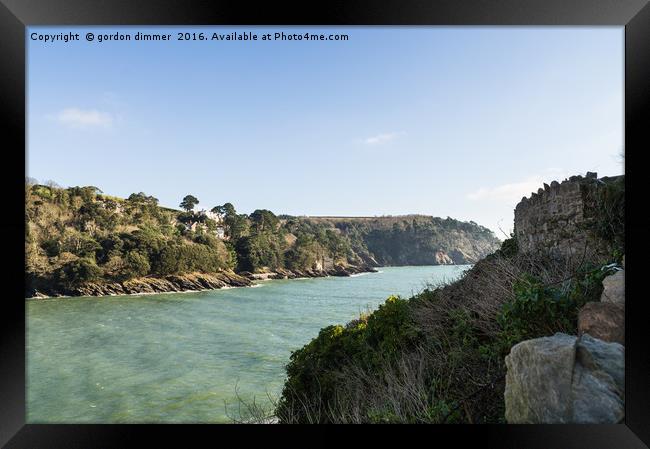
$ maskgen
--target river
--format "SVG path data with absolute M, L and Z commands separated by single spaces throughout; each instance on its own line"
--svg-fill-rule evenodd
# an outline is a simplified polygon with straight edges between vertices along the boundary
M 338 323 L 343 324 L 376 307 L 393 293 L 406 297 L 421 290 L 426 284 L 455 279 L 471 266 L 422 266 L 418 267 L 383 267 L 379 272 L 346 277 L 261 281 L 254 287 L 225 289 L 201 292 L 130 296 L 67 298 L 27 301 L 27 422 L 32 423 L 200 423 L 231 422 L 231 417 L 239 418 L 238 398 L 268 406 L 270 397 L 276 399 L 281 390 L 290 353 L 307 343 L 325 326 Z

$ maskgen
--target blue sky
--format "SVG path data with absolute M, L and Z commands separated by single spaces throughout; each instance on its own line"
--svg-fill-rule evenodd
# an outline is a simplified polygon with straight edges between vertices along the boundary
M 95 185 L 106 193 L 124 197 L 141 190 L 160 199 L 161 204 L 176 207 L 183 196 L 190 193 L 200 198 L 199 208 L 232 202 L 239 211 L 249 213 L 258 208 L 296 215 L 393 215 L 416 213 L 473 220 L 494 230 L 501 237 L 511 229 L 515 204 L 544 183 L 593 170 L 604 176 L 623 173 L 623 27 L 319 27 L 188 27 L 178 28 L 146 27 L 31 27 L 28 31 L 28 132 L 27 175 L 42 181 L 53 180 L 62 186 Z M 174 32 L 225 32 L 348 33 L 349 41 L 245 41 L 87 42 L 83 37 L 87 31 L 98 33 Z M 58 33 L 79 32 L 82 41 L 46 43 L 29 39 L 31 33 Z

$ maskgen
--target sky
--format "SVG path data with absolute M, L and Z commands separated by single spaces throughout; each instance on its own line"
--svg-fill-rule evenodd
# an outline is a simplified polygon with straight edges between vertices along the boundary
M 184 195 L 192 194 L 200 200 L 199 209 L 232 202 L 240 213 L 266 208 L 278 214 L 356 216 L 422 214 L 474 221 L 491 229 L 502 239 L 511 231 L 515 204 L 546 183 L 591 171 L 605 177 L 623 173 L 623 70 L 624 27 L 354 27 L 31 27 L 27 29 L 28 117 L 27 175 L 41 182 L 52 180 L 62 186 L 95 185 L 106 194 L 123 197 L 142 191 L 159 199 L 163 206 L 177 207 Z M 175 41 L 178 32 L 213 34 L 240 33 L 301 33 L 348 34 L 348 41 L 273 40 L 269 41 Z M 134 37 L 137 32 L 172 34 L 173 41 L 87 41 L 84 35 L 127 33 Z M 79 42 L 31 40 L 32 33 L 44 34 L 80 33 Z

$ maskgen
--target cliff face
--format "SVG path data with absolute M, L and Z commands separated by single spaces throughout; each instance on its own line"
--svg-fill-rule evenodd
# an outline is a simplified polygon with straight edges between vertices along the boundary
M 472 222 L 463 222 L 449 218 L 444 218 L 416 215 L 409 216 L 367 217 L 312 217 L 304 219 L 313 222 L 327 224 L 350 239 L 355 250 L 368 263 L 371 259 L 377 265 L 401 266 L 408 265 L 427 265 L 472 264 L 494 251 L 500 246 L 500 242 L 490 230 Z

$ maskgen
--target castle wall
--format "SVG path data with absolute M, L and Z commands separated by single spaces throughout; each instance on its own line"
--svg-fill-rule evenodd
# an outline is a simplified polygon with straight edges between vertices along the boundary
M 587 230 L 593 210 L 594 192 L 603 181 L 597 179 L 596 173 L 587 173 L 587 177 L 575 176 L 560 183 L 553 181 L 550 185 L 546 184 L 528 198 L 524 198 L 515 208 L 515 234 L 519 248 L 522 252 L 532 252 L 547 250 L 558 255 L 578 257 L 585 253 L 586 247 L 598 246 L 597 242 L 591 241 Z

